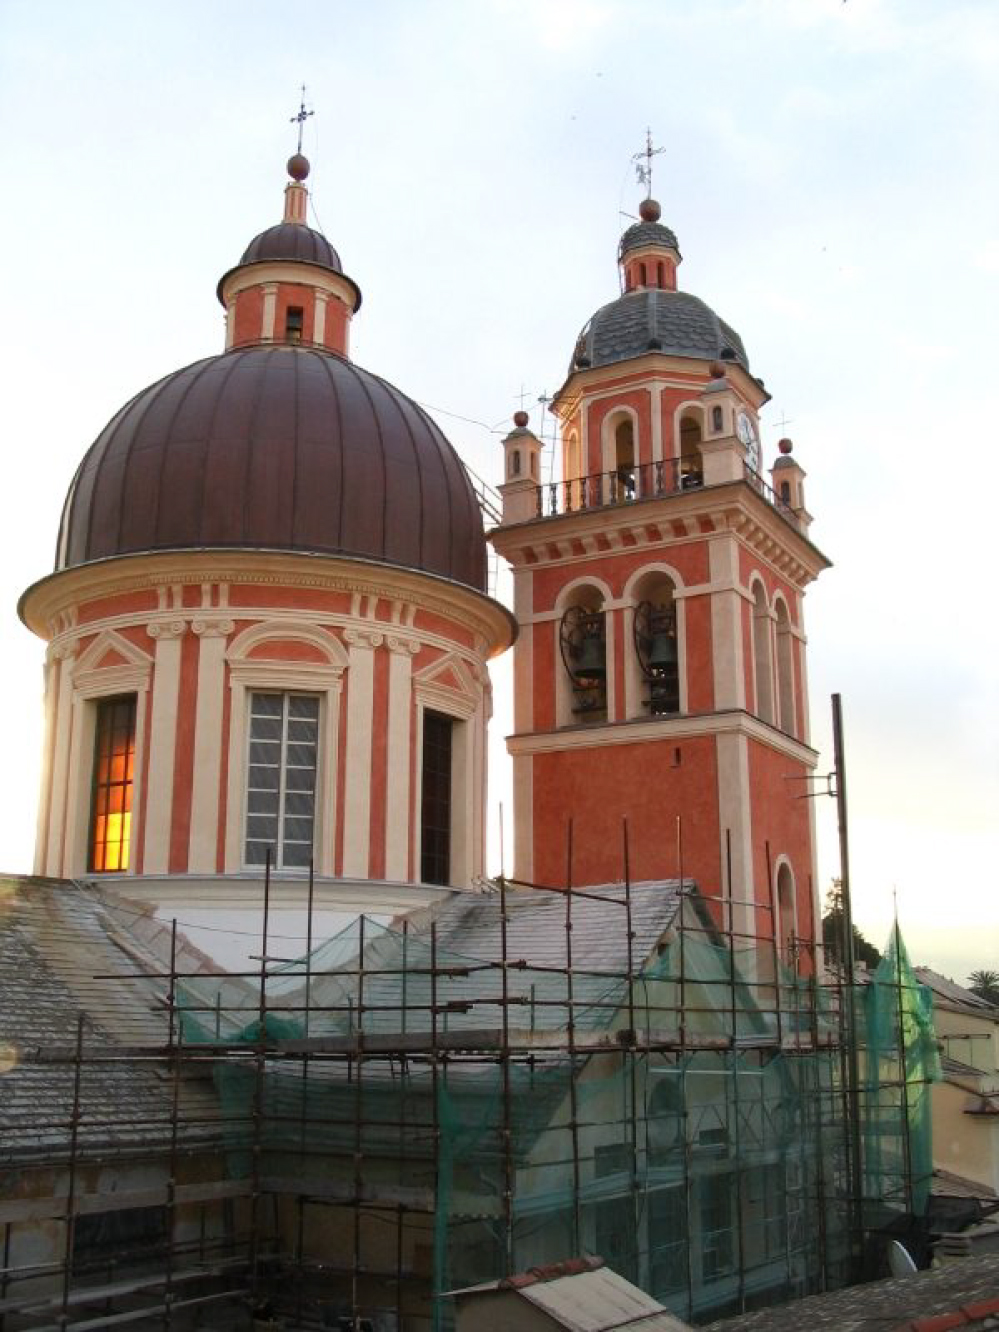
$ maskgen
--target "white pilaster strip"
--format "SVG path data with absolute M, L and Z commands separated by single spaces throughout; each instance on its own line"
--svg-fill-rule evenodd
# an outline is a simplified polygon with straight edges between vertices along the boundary
M 374 681 L 374 648 L 382 643 L 382 634 L 369 631 L 348 629 L 343 636 L 349 645 L 347 731 L 345 746 L 345 770 L 343 876 L 366 878 L 369 870 Z
M 191 819 L 188 855 L 188 872 L 214 873 L 216 866 L 219 808 L 219 790 L 222 755 L 222 727 L 224 696 L 224 669 L 226 638 L 233 632 L 234 622 L 229 619 L 196 618 L 192 623 L 192 630 L 199 638 L 198 672 L 195 723 Z
M 653 463 L 663 460 L 662 414 L 662 385 L 654 384 L 650 390 L 652 458 Z
M 711 608 L 714 699 L 714 709 L 745 708 L 746 700 L 742 623 L 742 599 L 739 589 L 737 544 L 733 535 L 724 533 L 709 539 L 709 561 L 710 577 L 713 588 L 710 599 Z
M 265 340 L 273 340 L 275 329 L 277 284 L 266 284 L 263 288 L 262 317 L 261 337 Z
M 318 289 L 315 293 L 313 332 L 313 343 L 323 344 L 325 336 L 325 326 L 327 306 L 327 293 Z
M 734 899 L 732 909 L 732 925 L 736 932 L 745 935 L 755 932 L 752 908 L 748 903 L 753 898 L 752 841 L 752 816 L 749 785 L 748 741 L 744 735 L 726 733 L 716 736 L 718 775 L 720 853 L 722 897 Z M 731 888 L 727 882 L 727 861 L 726 828 L 731 834 L 732 876 Z
M 145 812 L 143 872 L 148 873 L 164 873 L 168 871 L 174 776 L 174 765 L 182 639 L 187 626 L 183 619 L 151 623 L 146 630 L 156 643 L 152 694 L 148 778 Z
M 53 649 L 53 674 L 58 667 L 57 679 L 50 677 L 50 689 L 55 700 L 53 723 L 56 727 L 52 766 L 48 779 L 47 791 L 43 786 L 42 799 L 48 801 L 50 813 L 47 839 L 41 873 L 57 876 L 61 873 L 61 857 L 65 820 L 70 740 L 71 736 L 70 713 L 72 702 L 71 658 L 78 648 L 75 642 Z
M 408 855 L 410 835 L 410 798 L 412 674 L 412 656 L 420 650 L 418 641 L 390 635 L 386 640 L 390 653 L 389 662 L 387 731 L 386 848 L 385 874 L 389 880 L 408 880 Z

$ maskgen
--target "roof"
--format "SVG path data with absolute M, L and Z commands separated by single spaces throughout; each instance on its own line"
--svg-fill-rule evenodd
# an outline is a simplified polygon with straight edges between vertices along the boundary
M 640 1332 L 681 1332 L 689 1326 L 671 1314 L 657 1301 L 608 1267 L 598 1258 L 587 1258 L 532 1269 L 526 1273 L 453 1292 L 458 1300 L 486 1297 L 501 1292 L 511 1292 L 547 1315 L 557 1325 L 571 1332 Z
M 319 232 L 302 223 L 284 221 L 266 229 L 255 237 L 246 248 L 240 260 L 240 265 L 271 260 L 289 260 L 313 263 L 339 273 L 343 271 L 338 253 L 326 238 Z
M 293 551 L 360 558 L 422 571 L 485 591 L 487 550 L 479 504 L 459 456 L 430 417 L 398 388 L 333 353 L 304 347 L 274 346 L 235 350 L 194 362 L 138 393 L 107 425 L 83 459 L 66 497 L 57 550 L 56 570 L 122 555 L 169 550 L 240 549 Z
M 576 369 L 605 365 L 656 352 L 708 360 L 731 360 L 748 370 L 748 358 L 741 339 L 734 329 L 717 316 L 703 300 L 689 293 L 653 288 L 629 292 L 597 310 L 578 337 L 569 373 Z
M 148 947 L 141 935 L 169 944 L 169 934 L 159 922 L 151 924 L 150 908 L 63 881 L 8 877 L 0 880 L 0 1043 L 7 1056 L 0 1064 L 0 1163 L 55 1160 L 68 1146 L 74 1082 L 74 1056 L 80 1020 L 84 1074 L 80 1082 L 79 1152 L 110 1144 L 119 1150 L 170 1142 L 171 1085 L 151 1063 L 113 1056 L 116 1046 L 167 1045 L 169 1034 L 166 979 L 134 976 L 136 972 L 164 974 L 164 957 Z M 181 1131 L 183 1138 L 216 1141 L 216 1099 L 209 1080 L 185 1077 L 182 1091 L 185 1108 Z M 177 968 L 200 970 L 210 965 L 208 958 L 182 941 Z
M 620 243 L 620 252 L 622 256 L 631 251 L 650 246 L 666 247 L 678 250 L 678 243 L 675 233 L 669 228 L 659 222 L 649 221 L 641 221 L 631 226 L 623 233 Z
M 962 1260 L 904 1277 L 870 1282 L 776 1307 L 711 1323 L 701 1332 L 800 1332 L 804 1328 L 816 1332 L 904 1332 L 917 1319 L 925 1319 L 932 1315 L 954 1315 L 958 1321 L 935 1326 L 967 1329 L 987 1326 L 982 1319 L 967 1318 L 959 1311 L 991 1301 L 994 1312 L 999 1313 L 999 1269 L 994 1252 Z
M 974 1011 L 982 1016 L 999 1022 L 999 1009 L 969 989 L 928 967 L 918 965 L 913 969 L 919 981 L 933 991 L 935 1003 L 939 1006 L 956 1007 L 969 1012 Z

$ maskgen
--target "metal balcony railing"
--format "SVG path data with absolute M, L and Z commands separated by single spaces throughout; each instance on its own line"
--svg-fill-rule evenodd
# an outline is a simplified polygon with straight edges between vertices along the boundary
M 536 488 L 537 517 L 547 517 L 624 504 L 704 487 L 703 475 L 690 460 L 672 458 L 563 481 L 542 484 Z M 798 525 L 793 510 L 760 474 L 744 463 L 744 478 L 763 499 L 790 521 Z

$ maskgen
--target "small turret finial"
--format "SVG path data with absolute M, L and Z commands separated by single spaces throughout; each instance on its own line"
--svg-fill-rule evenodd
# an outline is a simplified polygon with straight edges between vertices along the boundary
M 298 123 L 297 151 L 297 155 L 302 156 L 303 129 L 305 120 L 315 114 L 313 110 L 306 111 L 305 102 L 306 84 L 301 85 L 301 94 L 300 107 L 298 113 L 290 119 L 290 123 Z
M 635 166 L 638 183 L 646 187 L 646 198 L 651 200 L 652 190 L 653 157 L 665 152 L 664 147 L 654 148 L 653 143 L 650 126 L 647 130 L 645 148 L 631 157 Z

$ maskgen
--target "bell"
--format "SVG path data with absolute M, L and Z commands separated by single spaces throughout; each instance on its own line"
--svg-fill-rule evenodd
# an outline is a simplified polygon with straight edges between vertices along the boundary
M 675 669 L 678 659 L 676 639 L 671 633 L 659 632 L 652 637 L 648 659 L 650 671 L 665 671 Z
M 606 669 L 604 645 L 602 637 L 596 634 L 584 636 L 574 663 L 574 673 L 576 678 L 593 679 L 603 679 L 606 675 Z

